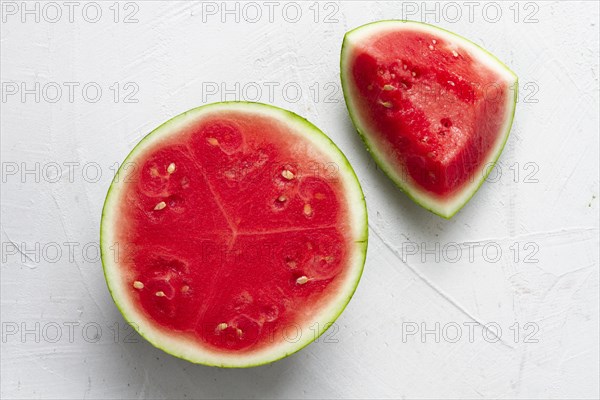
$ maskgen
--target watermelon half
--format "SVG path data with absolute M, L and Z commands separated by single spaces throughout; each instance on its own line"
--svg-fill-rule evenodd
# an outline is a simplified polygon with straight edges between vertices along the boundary
M 363 193 L 353 170 L 345 157 L 330 139 L 311 123 L 291 112 L 259 103 L 223 102 L 192 109 L 168 121 L 146 136 L 129 154 L 112 183 L 104 205 L 101 226 L 101 250 L 105 276 L 113 299 L 125 318 L 152 344 L 175 356 L 197 363 L 223 367 L 249 367 L 274 361 L 300 350 L 328 329 L 349 302 L 362 273 L 367 247 L 367 216 Z
M 341 79 L 347 106 L 353 122 L 379 166 L 393 181 L 421 206 L 445 218 L 450 218 L 472 197 L 492 169 L 502 150 L 510 132 L 516 105 L 517 93 L 517 76 L 494 56 L 468 40 L 445 30 L 423 23 L 408 21 L 381 21 L 362 26 L 347 33 L 344 38 L 341 54 Z

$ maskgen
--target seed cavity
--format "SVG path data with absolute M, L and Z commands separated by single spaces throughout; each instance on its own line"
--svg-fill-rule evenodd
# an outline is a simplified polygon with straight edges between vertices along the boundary
M 313 215 L 312 214 L 312 208 L 310 204 L 305 204 L 303 210 L 304 214 L 307 216 Z
M 452 125 L 452 121 L 448 118 L 442 118 L 440 121 L 443 127 L 448 128 L 450 128 Z
M 144 284 L 142 282 L 138 281 L 134 281 L 133 286 L 134 288 L 138 289 L 142 289 L 144 288 Z
M 316 193 L 314 197 L 315 197 L 315 198 L 320 200 L 325 199 L 325 195 L 321 193 Z
M 158 297 L 165 297 L 165 293 L 163 291 L 159 291 L 154 294 Z
M 452 53 L 454 57 L 458 57 L 458 53 L 457 52 L 453 50 Z
M 308 280 L 307 276 L 302 276 L 296 279 L 296 283 L 300 285 L 303 285 L 308 282 Z
M 175 163 L 170 163 L 167 168 L 167 172 L 170 174 L 172 174 L 174 171 L 175 173 L 176 167 Z
M 152 177 L 156 177 L 160 175 L 159 174 L 157 168 L 153 167 L 151 168 L 150 169 L 150 173 Z
M 387 84 L 383 86 L 383 90 L 386 91 L 390 91 L 396 89 L 394 86 Z
M 408 68 L 406 64 L 404 64 L 403 67 L 404 70 L 408 70 L 406 69 Z
M 392 106 L 393 106 L 391 102 L 387 101 L 379 101 L 379 105 L 380 104 L 385 107 L 388 108 L 392 108 Z
M 207 142 L 212 146 L 218 146 L 219 144 L 218 140 L 216 138 L 210 137 L 208 139 L 207 137 Z
M 286 169 L 287 170 L 283 170 L 281 174 L 285 179 L 290 180 L 294 179 L 295 175 L 290 171 Z

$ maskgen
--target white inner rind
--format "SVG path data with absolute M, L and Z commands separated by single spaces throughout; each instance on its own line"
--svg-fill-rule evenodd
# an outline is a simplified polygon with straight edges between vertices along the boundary
M 391 20 L 372 23 L 358 28 L 347 33 L 343 42 L 341 58 L 341 77 L 344 94 L 348 108 L 355 126 L 363 138 L 367 146 L 384 172 L 404 191 L 419 204 L 425 208 L 445 218 L 450 218 L 464 206 L 479 188 L 495 164 L 500 155 L 508 137 L 512 123 L 516 105 L 517 85 L 518 78 L 512 71 L 490 53 L 466 39 L 440 28 L 423 23 L 408 21 L 395 21 Z M 362 45 L 366 43 L 375 36 L 382 35 L 388 32 L 403 32 L 401 31 L 422 32 L 437 36 L 456 46 L 462 51 L 466 51 L 476 60 L 498 74 L 509 89 L 506 97 L 504 123 L 496 140 L 489 152 L 489 156 L 484 159 L 477 170 L 473 172 L 471 181 L 451 196 L 442 198 L 424 190 L 406 173 L 399 172 L 393 157 L 393 152 L 385 142 L 376 140 L 367 123 L 362 117 L 359 108 L 354 99 L 360 96 L 352 78 L 351 65 L 351 57 L 355 51 L 368 50 L 368 48 L 361 49 Z
M 104 205 L 101 226 L 101 249 L 104 271 L 108 286 L 115 302 L 128 322 L 136 328 L 140 334 L 155 346 L 173 355 L 196 363 L 224 367 L 247 367 L 268 363 L 282 358 L 299 350 L 310 343 L 330 326 L 343 310 L 354 293 L 362 272 L 366 254 L 367 238 L 367 213 L 363 194 L 355 174 L 346 158 L 330 139 L 311 123 L 293 113 L 278 108 L 257 103 L 233 102 L 212 104 L 194 109 L 180 115 L 163 124 L 148 135 L 134 148 L 122 165 L 146 155 L 146 151 L 158 143 L 178 134 L 183 128 L 197 123 L 204 117 L 219 115 L 221 111 L 234 111 L 246 113 L 250 116 L 261 116 L 276 119 L 288 126 L 290 131 L 298 135 L 299 140 L 308 140 L 323 154 L 339 166 L 339 173 L 343 186 L 348 214 L 352 245 L 344 280 L 335 294 L 326 304 L 320 304 L 313 315 L 302 325 L 299 339 L 295 342 L 283 340 L 275 341 L 272 345 L 257 351 L 247 353 L 234 351 L 220 352 L 177 334 L 170 333 L 139 312 L 128 293 L 131 289 L 118 262 L 108 255 L 111 244 L 117 242 L 116 233 L 119 221 L 118 210 L 126 179 L 119 179 L 120 170 L 111 186 Z M 318 332 L 314 331 L 318 325 Z

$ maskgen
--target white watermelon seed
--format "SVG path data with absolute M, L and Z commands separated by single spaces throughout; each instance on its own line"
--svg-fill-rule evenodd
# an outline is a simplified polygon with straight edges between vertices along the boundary
M 451 86 L 455 86 L 455 83 L 452 81 L 448 81 L 448 82 Z
M 144 284 L 142 282 L 138 281 L 134 281 L 133 286 L 134 288 L 138 289 L 142 289 L 144 288 Z
M 154 294 L 158 297 L 165 297 L 165 293 L 163 291 L 159 291 Z
M 453 50 L 452 53 L 454 57 L 458 57 L 458 53 L 457 52 Z
M 430 45 L 428 46 L 430 50 L 433 50 L 434 49 L 433 45 Z
M 159 202 L 154 208 L 154 210 L 161 210 L 165 208 L 166 207 L 166 203 L 163 201 Z
M 437 41 L 436 39 L 433 39 L 432 42 L 434 45 L 438 42 Z
M 280 202 L 285 202 L 287 199 L 287 197 L 283 195 L 279 196 L 277 200 Z
M 243 333 L 242 329 L 238 328 L 236 329 L 236 333 L 238 337 L 238 338 L 242 338 L 243 334 Z
M 217 330 L 220 331 L 224 330 L 228 328 L 228 324 L 226 323 L 221 323 L 217 325 Z
M 314 197 L 317 199 L 321 200 L 325 198 L 325 195 L 321 193 L 316 193 Z
M 403 66 L 404 71 L 405 70 L 407 69 L 407 65 L 405 63 Z
M 287 170 L 283 170 L 281 174 L 285 179 L 290 180 L 294 179 L 295 175 L 290 171 L 286 169 Z
M 310 216 L 312 213 L 312 208 L 310 204 L 305 204 L 303 210 L 303 211 L 306 216 Z
M 297 284 L 302 285 L 308 282 L 308 278 L 306 276 L 302 276 L 298 278 L 297 277 L 296 282 Z
M 183 287 L 182 285 L 181 292 L 185 293 L 189 291 L 189 287 L 188 285 L 184 285 Z
M 384 84 L 383 90 L 386 91 L 390 91 L 395 89 L 395 87 L 391 85 L 387 84 L 385 86 Z
M 175 163 L 170 163 L 167 168 L 167 172 L 170 174 L 173 174 L 171 173 L 175 172 L 176 167 Z
M 391 102 L 383 101 L 378 102 L 383 106 L 387 108 L 392 108 L 392 104 Z
M 416 76 L 416 72 L 412 71 L 414 72 L 411 72 L 412 76 L 415 77 Z
M 218 140 L 215 138 L 209 137 L 211 138 L 207 138 L 207 142 L 211 145 L 214 146 L 218 146 L 219 144 Z

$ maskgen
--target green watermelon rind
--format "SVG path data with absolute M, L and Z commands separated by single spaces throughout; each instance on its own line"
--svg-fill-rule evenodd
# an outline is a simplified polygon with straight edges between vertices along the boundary
M 356 290 L 364 269 L 368 243 L 368 218 L 365 197 L 358 179 L 346 156 L 328 136 L 308 120 L 290 111 L 274 106 L 262 103 L 238 101 L 227 101 L 204 105 L 187 111 L 176 116 L 165 122 L 146 135 L 128 154 L 111 183 L 103 206 L 100 233 L 100 252 L 105 280 L 114 303 L 125 319 L 138 333 L 154 346 L 173 356 L 194 363 L 223 368 L 247 368 L 271 363 L 294 354 L 315 341 L 328 330 L 348 305 Z M 109 247 L 111 243 L 108 238 L 111 224 L 110 217 L 112 203 L 118 194 L 121 183 L 118 176 L 127 173 L 122 169 L 150 144 L 157 134 L 176 134 L 179 128 L 186 125 L 205 112 L 233 109 L 247 111 L 251 110 L 264 112 L 296 124 L 296 128 L 302 128 L 301 132 L 311 139 L 320 140 L 322 145 L 319 149 L 341 162 L 339 170 L 344 179 L 348 197 L 349 214 L 355 216 L 355 248 L 352 267 L 353 271 L 344 286 L 345 292 L 329 308 L 318 321 L 319 332 L 307 334 L 303 331 L 301 340 L 284 352 L 266 349 L 260 351 L 258 356 L 249 357 L 233 354 L 226 356 L 214 350 L 204 349 L 208 357 L 201 357 L 190 356 L 189 348 L 199 348 L 195 343 L 187 345 L 176 337 L 177 346 L 165 344 L 160 338 L 169 334 L 164 330 L 139 322 L 144 320 L 142 315 L 132 311 L 126 296 L 119 294 L 118 279 L 118 269 L 111 273 Z
M 433 213 L 446 219 L 450 219 L 464 207 L 480 188 L 493 169 L 502 153 L 510 134 L 514 118 L 518 96 L 518 77 L 514 72 L 494 55 L 475 43 L 455 33 L 433 25 L 417 21 L 403 20 L 382 20 L 365 24 L 347 32 L 344 37 L 342 45 L 340 61 L 340 75 L 345 102 L 352 122 L 363 142 L 376 163 L 391 180 L 410 198 L 422 207 Z M 486 171 L 480 170 L 481 179 L 474 185 L 467 185 L 463 191 L 458 195 L 459 199 L 453 206 L 445 210 L 432 195 L 428 200 L 426 192 L 419 195 L 412 192 L 420 189 L 398 177 L 394 170 L 394 166 L 384 160 L 385 155 L 381 155 L 373 143 L 369 139 L 369 135 L 366 129 L 360 127 L 358 112 L 353 111 L 352 100 L 348 79 L 346 78 L 344 65 L 348 55 L 349 37 L 366 28 L 372 28 L 377 25 L 385 25 L 398 24 L 414 24 L 433 33 L 442 33 L 451 37 L 461 44 L 466 44 L 475 49 L 480 50 L 481 54 L 487 56 L 487 61 L 492 61 L 497 68 L 502 70 L 515 80 L 509 84 L 514 88 L 513 100 L 509 105 L 509 111 L 505 117 L 505 127 L 501 142 L 496 144 L 496 150 L 481 164 L 486 167 Z

